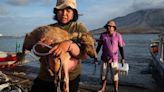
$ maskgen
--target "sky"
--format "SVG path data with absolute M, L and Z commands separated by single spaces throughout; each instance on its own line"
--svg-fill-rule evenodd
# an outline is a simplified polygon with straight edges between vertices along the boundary
M 0 34 L 2 34 L 6 36 L 20 36 L 24 35 L 29 32 L 30 32 L 35 28 L 39 26 L 40 26 L 49 24 L 57 22 L 52 19 L 54 15 L 53 12 L 53 8 L 54 8 L 56 4 L 56 0 L 0 0 Z M 164 8 L 164 0 L 76 0 L 77 4 L 78 13 L 83 15 L 79 17 L 79 21 L 85 24 L 89 30 L 100 28 L 109 20 L 113 19 L 114 18 L 124 16 L 128 14 L 142 9 L 157 8 Z

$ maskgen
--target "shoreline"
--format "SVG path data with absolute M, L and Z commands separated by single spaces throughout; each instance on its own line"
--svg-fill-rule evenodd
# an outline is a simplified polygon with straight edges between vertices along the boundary
M 25 75 L 21 72 L 22 73 L 13 72 L 15 73 L 3 71 L 3 73 L 4 73 L 10 78 L 15 81 L 18 80 L 19 80 L 19 83 L 23 86 L 21 87 L 25 87 L 29 89 L 30 89 L 31 84 L 32 86 L 32 82 L 34 78 L 35 77 L 32 77 Z M 154 92 L 156 91 L 152 91 L 148 89 L 141 87 L 139 87 L 132 85 L 131 86 L 126 84 L 121 84 L 120 82 L 119 86 L 119 90 L 122 92 L 131 92 L 131 90 L 135 90 L 132 92 Z M 95 84 L 80 82 L 79 89 L 79 91 L 77 92 L 97 92 L 97 90 L 102 86 L 99 84 Z M 113 86 L 112 83 L 107 83 L 107 91 L 114 92 Z
M 27 76 L 25 72 L 8 71 L 10 72 L 4 70 L 4 72 L 2 69 L 2 72 L 6 74 L 10 78 L 15 81 L 17 80 L 21 81 L 19 83 L 23 82 L 22 83 L 23 87 L 28 87 L 29 90 L 30 88 L 30 87 L 32 84 L 32 82 L 35 77 L 28 76 L 28 73 Z M 144 87 L 143 86 L 143 85 L 132 84 L 128 83 L 123 83 L 121 80 L 119 83 L 119 90 L 122 92 L 132 92 L 133 89 L 133 92 L 164 92 L 162 91 L 155 91 L 159 88 L 154 87 L 156 88 L 151 89 Z M 97 92 L 97 91 L 101 86 L 99 82 L 87 82 L 83 80 L 86 78 L 82 78 L 82 82 L 81 80 L 79 87 L 79 91 L 77 92 Z M 110 80 L 107 84 L 107 91 L 111 92 L 115 92 L 114 91 L 113 85 L 111 81 Z M 82 76 L 83 77 L 86 75 Z

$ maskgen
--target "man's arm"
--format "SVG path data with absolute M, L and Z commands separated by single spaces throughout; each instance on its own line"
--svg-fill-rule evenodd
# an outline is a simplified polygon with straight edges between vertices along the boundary
M 96 49 L 96 53 L 98 54 L 101 48 L 102 44 L 103 43 L 99 41 L 101 41 L 101 40 L 98 41 L 98 45 Z M 94 60 L 94 63 L 98 64 L 98 59 L 96 57 Z
M 125 61 L 124 58 L 124 51 L 123 47 L 120 47 L 119 45 L 119 49 L 122 59 L 121 57 L 121 61 L 122 65 L 123 65 Z
M 96 49 L 97 54 L 98 54 L 101 48 L 101 44 L 99 42 L 98 45 Z

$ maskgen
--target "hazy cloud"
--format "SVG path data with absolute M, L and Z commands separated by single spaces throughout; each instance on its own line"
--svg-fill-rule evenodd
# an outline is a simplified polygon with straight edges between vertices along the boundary
M 135 10 L 145 9 L 154 8 L 164 8 L 164 1 L 162 0 L 135 0 L 134 2 L 133 0 L 132 8 Z
M 52 21 L 53 14 L 52 12 L 57 0 L 0 0 L 0 34 L 3 30 L 3 32 L 8 32 L 7 30 L 11 31 L 12 30 L 13 31 L 8 33 L 8 34 L 12 34 L 16 33 L 23 34 L 24 32 L 31 31 L 31 29 L 38 25 L 45 23 L 49 24 L 51 22 L 49 21 L 54 22 L 55 21 Z M 108 20 L 118 17 L 124 16 L 135 11 L 143 9 L 155 8 L 159 8 L 164 7 L 164 0 L 77 0 L 77 6 L 79 13 L 83 15 L 84 16 L 80 16 L 80 21 L 82 21 L 88 28 L 90 30 L 102 27 Z M 10 25 L 10 27 L 5 28 L 7 27 L 6 26 Z M 20 7 L 15 7 L 18 6 Z
M 43 0 L 43 3 L 47 4 L 51 3 L 52 0 Z
M 7 0 L 7 3 L 14 6 L 25 6 L 31 4 L 35 4 L 39 3 L 43 5 L 47 5 L 51 3 L 52 0 Z
M 3 16 L 8 14 L 8 10 L 2 5 L 0 5 L 0 16 Z
M 29 4 L 29 1 L 31 0 L 7 0 L 7 3 L 11 5 L 18 6 L 23 6 Z
M 95 27 L 99 28 L 103 26 L 106 22 L 107 21 L 111 19 L 115 18 L 119 16 L 121 16 L 125 14 L 125 12 L 123 12 L 124 8 L 125 10 L 127 6 L 128 7 L 130 2 L 126 3 L 122 0 L 112 0 L 114 1 L 109 0 L 103 1 L 104 0 L 96 2 L 94 1 L 96 0 L 89 0 L 89 3 L 87 3 L 87 0 L 85 0 L 81 2 L 86 3 L 85 5 L 81 6 L 80 2 L 79 4 L 80 8 L 79 12 L 83 14 L 83 16 L 81 16 L 80 20 L 81 20 L 88 25 L 88 28 L 92 30 L 93 29 L 95 29 Z

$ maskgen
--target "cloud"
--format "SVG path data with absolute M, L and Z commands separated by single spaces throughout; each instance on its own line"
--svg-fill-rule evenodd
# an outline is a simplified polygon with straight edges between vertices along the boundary
M 164 1 L 162 0 L 135 0 L 134 2 L 133 0 L 132 9 L 137 10 L 145 9 L 154 8 L 164 8 Z
M 0 16 L 4 16 L 8 14 L 8 10 L 2 5 L 0 5 Z
M 29 4 L 29 1 L 31 0 L 8 0 L 7 3 L 11 5 L 18 6 L 23 6 Z
M 43 0 L 43 3 L 48 4 L 52 3 L 51 2 L 51 0 Z
M 16 18 L 12 17 L 14 18 L 10 17 L 0 17 L 0 23 L 1 21 L 0 26 L 0 33 L 6 35 L 15 35 L 13 36 L 20 35 L 26 35 L 24 34 L 33 30 L 33 29 L 39 26 L 49 24 L 54 22 L 52 19 L 44 17 L 45 18 L 41 17 L 32 17 L 28 18 L 28 17 L 26 18 L 22 17 Z
M 122 12 L 123 16 L 136 11 L 145 9 L 160 8 L 164 8 L 163 4 L 164 6 L 164 1 L 162 0 L 134 0 L 130 3 L 126 3 L 128 4 L 126 7 L 122 8 L 123 9 L 119 11 Z
M 35 4 L 48 5 L 50 4 L 52 0 L 7 0 L 7 2 L 9 5 L 18 6 L 25 6 L 31 4 Z
M 89 0 L 88 2 L 90 3 L 86 3 L 87 1 L 88 0 L 85 0 L 81 2 L 80 1 L 78 5 L 79 9 L 79 13 L 81 13 L 84 15 L 80 17 L 80 20 L 88 25 L 88 28 L 91 30 L 97 28 L 103 27 L 106 22 L 107 21 L 111 19 L 115 18 L 119 16 L 121 16 L 125 14 L 126 13 L 122 11 L 125 9 L 126 9 L 126 7 L 130 5 L 128 1 L 128 3 L 121 0 L 117 0 L 111 1 L 113 0 L 99 1 L 95 2 L 95 0 Z M 83 6 L 80 5 L 83 3 Z
M 127 15 L 128 14 L 138 10 L 152 8 L 157 8 L 164 7 L 164 0 L 95 0 L 77 0 L 77 7 L 79 11 L 79 13 L 83 15 L 79 19 L 87 25 L 90 30 L 102 27 L 108 20 L 118 17 Z M 2 15 L 4 17 L 10 17 L 5 19 L 3 22 L 1 18 L 0 27 L 0 33 L 3 29 L 2 28 L 9 23 L 11 23 L 11 20 L 16 22 L 12 23 L 11 29 L 6 28 L 5 30 L 11 30 L 18 27 L 20 24 L 22 27 L 26 24 L 22 24 L 25 23 L 32 23 L 30 24 L 32 25 L 28 24 L 24 27 L 29 27 L 20 29 L 21 32 L 23 32 L 22 29 L 30 29 L 37 25 L 34 24 L 40 24 L 40 22 L 44 23 L 45 21 L 45 19 L 43 22 L 42 18 L 50 19 L 51 21 L 53 14 L 52 12 L 57 0 L 0 0 L 0 19 Z M 20 17 L 25 18 L 19 21 L 25 20 L 21 23 L 18 23 L 18 21 Z M 39 20 L 31 20 L 31 17 L 34 17 Z M 8 19 L 13 17 L 17 20 L 10 19 Z M 29 30 L 23 30 L 27 32 Z M 8 23 L 5 22 L 8 20 Z M 30 19 L 25 19 L 27 18 L 29 18 Z M 49 23 L 49 22 L 45 22 L 47 23 Z
M 77 2 L 78 6 L 77 6 L 79 9 L 79 13 L 84 15 L 80 17 L 80 20 L 88 25 L 89 29 L 95 29 L 95 27 L 102 27 L 106 22 L 107 21 L 114 18 L 124 16 L 128 14 L 136 11 L 139 10 L 153 8 L 163 8 L 164 6 L 164 0 L 102 0 L 94 2 L 96 1 L 94 0 L 82 0 Z
M 106 22 L 107 21 L 114 18 L 119 16 L 120 15 L 121 15 L 120 9 L 117 7 L 112 7 L 114 8 L 107 6 L 97 6 L 90 8 L 82 13 L 84 15 L 80 17 L 81 21 L 82 21 L 87 24 L 90 30 L 95 29 L 95 27 L 99 27 L 98 28 L 103 26 Z M 110 9 L 111 8 L 113 9 Z

